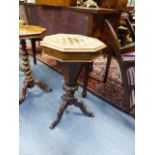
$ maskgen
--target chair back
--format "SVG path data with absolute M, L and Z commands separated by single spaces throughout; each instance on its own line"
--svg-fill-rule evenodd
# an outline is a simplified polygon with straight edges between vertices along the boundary
M 129 108 L 130 103 L 129 101 L 130 89 L 128 84 L 128 80 L 127 77 L 125 64 L 123 62 L 121 54 L 122 54 L 120 48 L 121 50 L 121 46 L 120 44 L 116 33 L 114 29 L 108 20 L 106 18 L 105 23 L 105 27 L 107 32 L 109 36 L 108 45 L 114 53 L 118 62 L 120 69 L 121 72 L 123 85 L 124 88 L 125 102 L 128 110 Z
M 105 27 L 106 31 L 108 34 L 109 38 L 108 42 L 107 42 L 111 49 L 118 58 L 119 56 L 120 58 L 121 54 L 119 51 L 121 47 L 120 42 L 119 44 L 119 40 L 116 33 L 114 29 L 110 23 L 106 18 L 105 21 Z
M 126 23 L 130 34 L 132 38 L 132 41 L 135 42 L 135 31 L 129 19 L 130 18 L 125 18 Z

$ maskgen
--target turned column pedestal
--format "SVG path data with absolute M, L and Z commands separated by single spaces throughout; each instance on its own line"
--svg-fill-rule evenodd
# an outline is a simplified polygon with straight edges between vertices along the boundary
M 34 79 L 31 68 L 29 60 L 29 56 L 28 51 L 26 48 L 26 39 L 38 38 L 39 36 L 42 37 L 42 36 L 45 31 L 45 29 L 37 26 L 27 25 L 19 25 L 19 35 L 20 41 L 22 52 L 23 69 L 24 73 L 25 73 L 25 77 L 22 88 L 22 93 L 20 97 L 19 104 L 21 104 L 24 100 L 26 96 L 27 87 L 28 88 L 32 88 L 36 85 L 41 89 L 47 92 L 51 92 L 52 90 L 53 89 L 48 89 L 41 81 Z
M 75 97 L 74 96 L 75 90 L 76 92 L 78 88 L 77 81 L 78 77 L 81 71 L 83 63 L 81 62 L 62 62 L 61 64 L 60 62 L 61 69 L 64 75 L 64 78 L 65 82 L 63 86 L 65 93 L 62 98 L 63 98 L 63 102 L 57 114 L 57 116 L 55 120 L 53 122 L 50 127 L 51 129 L 55 127 L 57 125 L 61 118 L 65 110 L 69 105 L 73 105 L 79 108 L 84 114 L 88 116 L 93 117 L 94 115 L 91 111 L 87 110 L 87 109 L 83 102 L 79 102 L 77 98 Z

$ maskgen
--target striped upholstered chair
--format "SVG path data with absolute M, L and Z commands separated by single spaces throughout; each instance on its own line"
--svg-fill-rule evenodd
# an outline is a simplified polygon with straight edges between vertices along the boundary
M 135 64 L 135 48 L 134 43 L 127 45 L 122 47 L 119 42 L 118 38 L 115 31 L 112 26 L 108 20 L 106 20 L 105 23 L 105 27 L 109 36 L 109 38 L 108 45 L 115 57 L 118 62 L 120 69 L 122 77 L 123 87 L 124 87 L 125 103 L 127 111 L 127 112 L 132 113 L 134 113 L 135 101 Z

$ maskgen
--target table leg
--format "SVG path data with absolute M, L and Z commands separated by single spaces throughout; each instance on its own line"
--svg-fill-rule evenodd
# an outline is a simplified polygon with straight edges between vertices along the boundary
M 63 88 L 65 91 L 65 95 L 63 97 L 63 103 L 60 108 L 57 114 L 57 116 L 55 120 L 53 122 L 50 127 L 52 129 L 58 124 L 61 119 L 63 114 L 65 110 L 69 105 L 73 105 L 80 108 L 81 111 L 86 115 L 92 117 L 95 115 L 90 111 L 87 108 L 84 104 L 83 102 L 79 102 L 77 98 L 74 97 L 74 94 L 75 92 L 78 88 L 77 84 L 77 80 L 82 68 L 82 64 L 84 63 L 79 62 L 73 63 L 75 62 L 66 62 L 62 63 L 61 64 L 62 72 L 64 73 L 65 85 L 64 83 Z
M 83 88 L 82 97 L 86 97 L 87 93 L 87 88 L 89 77 L 89 72 L 91 72 L 92 67 L 93 63 L 92 62 L 90 63 L 91 62 L 87 63 L 83 66 L 84 68 L 83 81 Z
M 22 92 L 19 102 L 20 105 L 24 100 L 26 95 L 26 92 L 27 88 L 31 88 L 35 86 L 34 85 L 40 86 L 38 87 L 45 91 L 48 92 L 52 91 L 52 89 L 49 89 L 43 84 L 38 80 L 35 80 L 32 74 L 31 65 L 30 67 L 29 58 L 28 52 L 26 48 L 26 44 L 25 39 L 21 39 L 20 43 L 22 47 L 22 55 L 23 65 L 24 69 L 25 77 L 22 89 Z
M 107 81 L 109 71 L 112 57 L 113 56 L 109 53 L 107 57 L 106 71 L 105 72 L 103 83 L 106 83 Z
M 35 39 L 31 39 L 31 41 L 32 51 L 34 64 L 37 64 L 36 57 L 36 40 Z

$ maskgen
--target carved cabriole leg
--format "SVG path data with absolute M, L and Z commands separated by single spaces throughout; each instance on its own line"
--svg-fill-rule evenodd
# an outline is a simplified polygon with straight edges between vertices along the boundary
M 60 108 L 56 118 L 53 122 L 51 126 L 49 127 L 52 129 L 57 125 L 62 117 L 63 114 L 65 110 L 69 105 L 73 105 L 80 108 L 82 112 L 88 116 L 92 117 L 95 115 L 92 112 L 88 111 L 86 107 L 82 102 L 78 102 L 76 97 L 75 99 L 74 94 L 75 92 L 78 88 L 77 83 L 77 79 L 79 75 L 82 68 L 82 63 L 78 62 L 74 63 L 69 62 L 65 63 L 61 63 L 61 67 L 64 74 L 65 84 L 64 83 L 63 88 L 65 91 L 65 95 L 63 97 L 63 103 Z
M 34 82 L 35 86 L 36 85 L 41 89 L 46 92 L 51 92 L 52 91 L 51 87 L 50 89 L 48 88 L 46 88 L 48 87 L 41 82 L 42 81 L 36 80 Z
M 57 114 L 57 115 L 56 119 L 55 119 L 50 127 L 52 129 L 57 125 L 62 117 L 63 114 L 68 105 L 68 102 L 67 101 L 63 101 L 63 103 L 60 108 Z
M 90 117 L 94 117 L 95 116 L 92 112 L 88 110 L 86 106 L 83 102 L 78 102 L 78 101 L 74 103 L 75 106 L 80 108 L 81 111 L 86 115 Z

